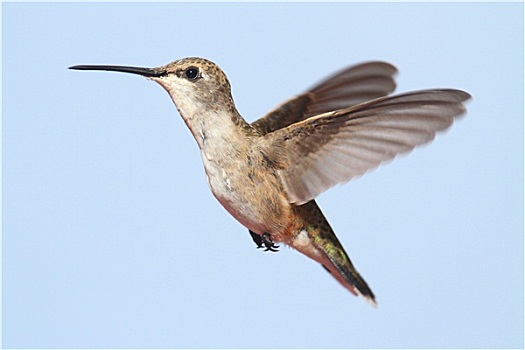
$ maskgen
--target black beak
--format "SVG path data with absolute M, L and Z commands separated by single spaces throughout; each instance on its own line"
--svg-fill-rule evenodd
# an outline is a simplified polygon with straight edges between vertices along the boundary
M 77 65 L 69 67 L 69 69 L 78 70 L 96 70 L 111 71 L 128 73 L 140 75 L 147 77 L 159 77 L 167 74 L 166 72 L 157 68 L 132 67 L 128 66 L 123 66 L 101 65 Z

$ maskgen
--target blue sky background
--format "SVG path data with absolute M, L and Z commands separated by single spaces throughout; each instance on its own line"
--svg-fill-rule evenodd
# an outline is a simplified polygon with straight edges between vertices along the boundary
M 3 3 L 2 8 L 2 137 L 3 155 L 2 326 L 4 347 L 49 348 L 207 348 L 292 348 L 524 348 L 523 157 L 524 91 L 523 3 L 493 3 L 336 3 L 330 4 L 82 3 Z M 251 122 L 283 101 L 344 66 L 368 60 L 387 60 L 399 68 L 397 92 L 437 87 L 462 88 L 473 95 L 468 114 L 433 143 L 345 185 L 332 188 L 317 200 L 358 268 L 377 295 L 378 309 L 352 296 L 314 262 L 287 247 L 275 255 L 257 250 L 246 230 L 225 211 L 209 192 L 197 147 L 165 91 L 142 77 L 114 73 L 68 71 L 73 64 L 108 64 L 158 66 L 186 56 L 203 56 L 218 63 L 229 77 L 239 111 Z

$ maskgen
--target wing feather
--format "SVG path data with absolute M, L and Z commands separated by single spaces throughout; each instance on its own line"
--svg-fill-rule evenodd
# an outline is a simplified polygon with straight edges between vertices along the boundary
M 269 147 L 280 148 L 275 154 L 286 158 L 279 163 L 287 165 L 278 171 L 290 202 L 298 204 L 306 203 L 336 184 L 348 181 L 355 177 L 375 168 L 383 162 L 393 159 L 396 155 L 410 151 L 415 147 L 429 142 L 434 139 L 436 133 L 449 128 L 454 119 L 465 112 L 464 102 L 471 97 L 468 93 L 457 90 L 446 89 L 442 90 L 426 90 L 380 98 L 348 108 L 319 115 L 288 126 L 264 136 Z
M 380 61 L 375 62 L 369 62 L 349 67 L 333 74 L 306 92 L 283 103 L 263 117 L 251 124 L 255 129 L 264 134 L 286 127 L 315 115 L 350 107 L 375 98 L 388 95 L 396 88 L 394 77 L 397 72 L 396 68 L 390 64 Z

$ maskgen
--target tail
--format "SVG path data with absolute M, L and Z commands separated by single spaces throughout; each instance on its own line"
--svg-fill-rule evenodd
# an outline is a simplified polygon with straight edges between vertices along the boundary
M 344 249 L 324 216 L 314 200 L 297 207 L 296 206 L 298 220 L 300 224 L 294 231 L 292 241 L 288 244 L 297 250 L 320 263 L 333 277 L 354 295 L 362 295 L 373 307 L 377 306 L 374 294 L 361 276 L 354 267 Z

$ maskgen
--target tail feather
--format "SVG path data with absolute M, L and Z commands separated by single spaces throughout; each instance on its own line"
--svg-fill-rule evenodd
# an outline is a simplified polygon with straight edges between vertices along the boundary
M 375 297 L 365 280 L 361 276 L 354 267 L 350 259 L 324 216 L 314 200 L 296 208 L 300 217 L 303 221 L 299 229 L 294 232 L 293 239 L 290 245 L 302 253 L 319 262 L 334 278 L 354 295 L 362 295 L 371 305 L 376 306 Z

